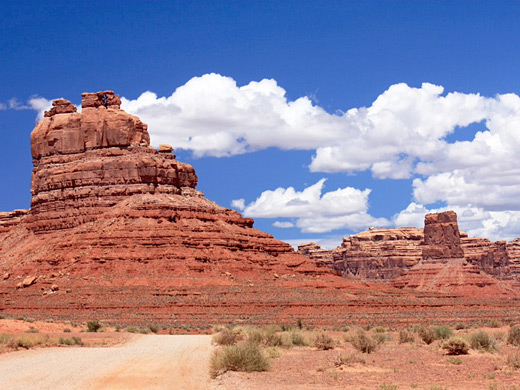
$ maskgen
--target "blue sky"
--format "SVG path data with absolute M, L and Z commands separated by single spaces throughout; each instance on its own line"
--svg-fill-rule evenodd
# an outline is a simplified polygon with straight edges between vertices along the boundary
M 153 144 L 171 143 L 179 159 L 195 165 L 201 189 L 209 198 L 226 207 L 232 206 L 256 220 L 255 226 L 293 244 L 313 240 L 335 247 L 344 237 L 372 226 L 421 225 L 426 212 L 448 208 L 458 211 L 460 226 L 472 235 L 509 240 L 520 235 L 520 189 L 518 183 L 520 160 L 520 2 L 415 1 L 411 2 L 367 1 L 197 1 L 137 2 L 117 1 L 61 2 L 7 2 L 1 6 L 0 45 L 2 57 L 0 64 L 0 172 L 3 178 L 0 205 L 2 211 L 29 207 L 31 162 L 29 136 L 38 114 L 51 99 L 63 97 L 79 105 L 81 93 L 110 89 L 124 97 L 124 109 L 141 117 L 149 126 Z

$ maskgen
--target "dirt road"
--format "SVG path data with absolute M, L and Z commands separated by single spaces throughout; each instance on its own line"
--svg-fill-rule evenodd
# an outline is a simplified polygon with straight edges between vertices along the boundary
M 14 390 L 43 390 L 76 389 L 86 390 L 145 389 L 162 390 L 166 389 L 185 390 L 205 390 L 211 388 L 208 372 L 209 357 L 211 352 L 211 336 L 174 336 L 149 335 L 139 336 L 121 347 L 103 348 L 50 348 L 10 353 L 0 356 L 0 388 Z

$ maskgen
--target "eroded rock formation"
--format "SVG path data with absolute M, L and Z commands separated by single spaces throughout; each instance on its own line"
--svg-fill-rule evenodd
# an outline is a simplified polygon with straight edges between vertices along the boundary
M 497 279 L 511 282 L 520 288 L 520 238 L 508 244 L 503 241 L 491 242 L 486 239 L 469 237 L 458 229 L 457 216 L 453 211 L 437 214 L 430 214 L 425 217 L 425 230 L 413 228 L 374 229 L 344 238 L 342 244 L 334 250 L 327 251 L 314 244 L 311 250 L 306 250 L 308 244 L 299 246 L 299 253 L 307 257 L 318 261 L 332 257 L 332 267 L 341 271 L 345 277 L 376 281 L 393 281 L 422 260 L 464 259 L 463 264 L 476 266 L 472 269 L 468 268 L 468 281 L 474 279 L 474 275 L 482 271 Z M 437 272 L 439 267 L 430 265 L 431 272 Z
M 216 299 L 219 295 L 208 297 L 215 289 L 225 295 L 245 285 L 252 290 L 257 283 L 286 283 L 306 280 L 311 286 L 316 278 L 338 280 L 333 271 L 295 253 L 291 246 L 253 228 L 253 220 L 208 200 L 196 187 L 198 179 L 192 166 L 176 160 L 170 145 L 161 145 L 159 152 L 150 146 L 147 126 L 136 117 L 121 110 L 119 97 L 110 91 L 82 94 L 82 112 L 78 113 L 71 103 L 63 99 L 58 99 L 30 135 L 34 167 L 31 185 L 31 209 L 0 214 L 0 274 L 10 275 L 0 282 L 0 310 L 32 311 L 36 308 L 85 314 L 86 309 L 103 312 L 117 310 L 122 306 L 134 308 L 126 316 L 136 316 L 136 307 L 156 307 L 163 311 L 177 300 L 179 289 L 186 287 L 209 300 Z

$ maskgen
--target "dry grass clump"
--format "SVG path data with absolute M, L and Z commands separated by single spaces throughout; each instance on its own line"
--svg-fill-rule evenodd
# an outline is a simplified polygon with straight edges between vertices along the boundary
M 212 336 L 212 340 L 215 344 L 224 346 L 235 345 L 245 337 L 241 329 L 237 329 L 223 328 L 221 331 Z
M 469 342 L 472 349 L 484 351 L 493 352 L 498 349 L 497 344 L 495 338 L 486 332 L 481 330 L 476 332 L 469 335 Z
M 410 330 L 406 329 L 401 329 L 399 333 L 399 344 L 409 343 L 413 343 L 415 340 L 415 335 Z
M 85 344 L 84 343 L 80 337 L 74 336 L 69 338 L 61 337 L 59 338 L 58 343 L 62 345 L 77 346 L 82 346 Z
M 428 327 L 422 327 L 418 330 L 418 334 L 422 341 L 429 345 L 430 344 L 434 341 L 436 340 L 435 332 L 434 332 L 432 328 Z
M 468 342 L 460 337 L 454 337 L 450 338 L 442 343 L 442 348 L 446 350 L 448 355 L 458 355 L 467 354 L 470 346 Z
M 514 369 L 520 369 L 520 351 L 516 351 L 507 355 L 506 362 L 508 366 Z
M 450 327 L 445 325 L 440 325 L 442 326 L 433 326 L 432 328 L 435 335 L 435 339 L 441 339 L 445 340 L 450 338 L 454 336 L 454 331 Z
M 508 341 L 507 339 L 508 344 L 510 344 L 516 346 L 520 346 L 520 326 L 514 326 L 510 328 L 508 335 Z
M 376 333 L 372 335 L 372 337 L 376 343 L 376 344 L 380 345 L 392 340 L 392 338 L 390 334 L 384 333 Z
M 344 366 L 350 366 L 356 364 L 365 364 L 366 362 L 365 360 L 359 353 L 350 351 L 350 352 L 341 353 L 334 358 L 333 363 L 336 367 Z
M 228 371 L 239 371 L 243 372 L 264 371 L 268 370 L 270 365 L 269 359 L 267 358 L 258 345 L 250 343 L 240 343 L 236 345 L 230 345 L 221 350 L 214 351 L 211 357 L 210 364 L 210 374 L 212 378 L 214 378 Z
M 316 337 L 314 341 L 314 345 L 317 349 L 322 350 L 329 350 L 334 348 L 336 343 L 335 342 L 330 336 L 325 333 L 319 333 Z
M 369 354 L 375 351 L 377 344 L 375 340 L 371 336 L 367 335 L 365 331 L 361 329 L 357 329 L 353 334 L 349 335 L 348 341 L 352 344 L 354 348 L 363 353 Z

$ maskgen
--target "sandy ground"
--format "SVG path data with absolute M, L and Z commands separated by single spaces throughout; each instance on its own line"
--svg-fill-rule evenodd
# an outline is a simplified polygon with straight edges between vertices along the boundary
M 47 348 L 14 352 L 0 355 L 0 385 L 2 389 L 18 390 L 101 389 L 105 390 L 118 389 L 154 389 L 205 390 L 211 388 L 208 372 L 209 357 L 212 351 L 211 336 L 136 335 L 130 342 L 118 347 L 104 348 Z

